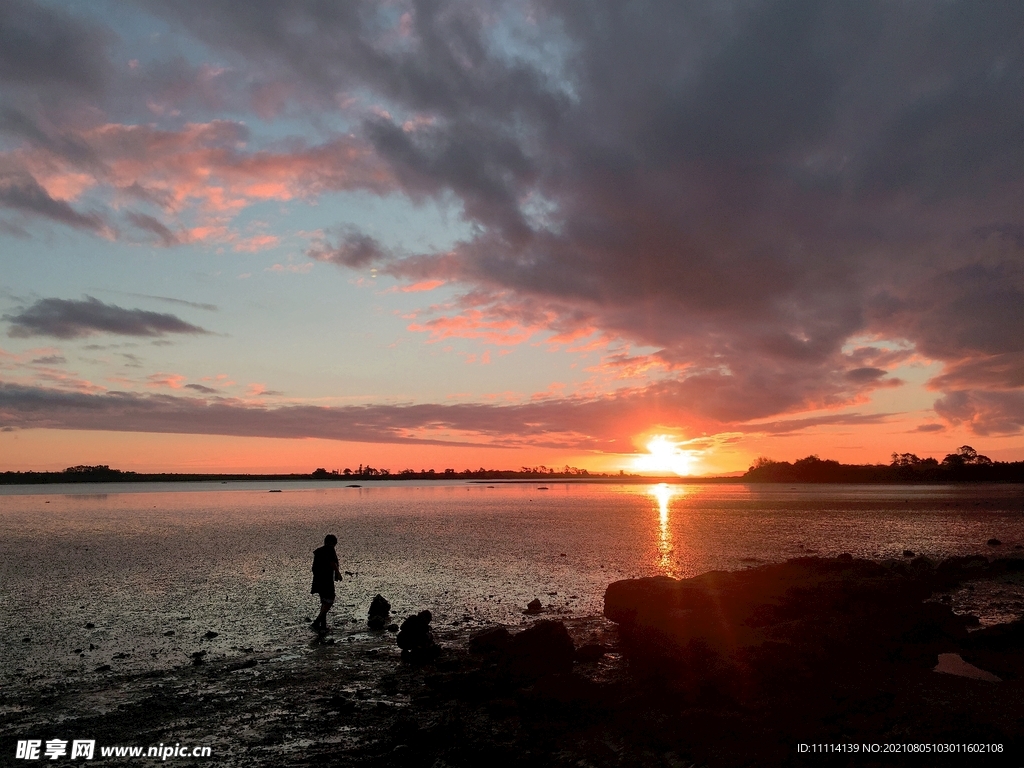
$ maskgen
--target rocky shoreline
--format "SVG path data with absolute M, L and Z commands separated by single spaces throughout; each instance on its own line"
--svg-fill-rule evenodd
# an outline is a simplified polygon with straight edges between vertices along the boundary
M 607 587 L 604 617 L 552 618 L 541 611 L 527 630 L 435 631 L 426 610 L 402 622 L 401 632 L 342 627 L 335 634 L 305 637 L 293 648 L 139 674 L 99 674 L 89 683 L 52 683 L 5 699 L 1 731 L 4 760 L 13 765 L 17 739 L 95 739 L 98 745 L 198 745 L 211 747 L 213 757 L 189 762 L 211 765 L 481 766 L 488 765 L 643 766 L 934 765 L 1020 765 L 1024 749 L 1024 621 L 979 628 L 975 619 L 952 611 L 947 596 L 958 587 L 1024 573 L 1024 558 L 955 557 L 937 564 L 920 557 L 885 564 L 844 557 L 806 558 L 735 572 L 715 572 L 679 581 L 662 577 L 619 581 Z M 869 745 L 988 745 L 986 753 L 870 754 L 860 748 Z M 939 654 L 983 671 L 989 678 L 936 673 Z M 800 745 L 857 744 L 858 752 L 800 752 Z M 126 760 L 96 755 L 95 764 L 123 764 Z

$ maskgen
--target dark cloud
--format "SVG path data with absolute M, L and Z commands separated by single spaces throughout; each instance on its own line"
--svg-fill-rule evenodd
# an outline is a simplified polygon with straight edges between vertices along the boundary
M 353 230 L 340 230 L 336 235 L 334 244 L 328 239 L 322 239 L 314 243 L 307 252 L 308 256 L 318 261 L 327 262 L 351 268 L 360 268 L 387 259 L 389 254 L 376 239 Z
M 952 392 L 937 400 L 934 407 L 937 413 L 952 424 L 963 424 L 976 434 L 984 436 L 1006 434 L 1016 434 L 1024 430 L 1024 391 L 992 391 L 976 390 Z
M 100 333 L 133 336 L 160 336 L 171 333 L 194 334 L 205 334 L 209 332 L 202 328 L 188 323 L 173 315 L 153 312 L 140 309 L 127 309 L 114 305 L 107 305 L 92 297 L 86 296 L 84 300 L 43 299 L 14 315 L 4 315 L 3 320 L 11 324 L 8 336 L 15 337 L 47 336 L 66 339 L 78 338 Z
M 847 371 L 845 375 L 850 380 L 854 382 L 874 382 L 885 376 L 887 372 L 883 369 L 868 367 L 862 367 Z
M 184 385 L 184 388 L 191 389 L 204 394 L 217 394 L 218 390 L 213 388 L 198 384 L 193 383 Z
M 145 294 L 140 294 L 132 293 L 128 295 L 138 298 L 145 298 L 188 307 L 210 311 L 218 311 L 218 306 L 210 303 L 194 302 L 176 298 Z
M 12 224 L 3 220 L 0 220 L 0 233 L 23 239 L 27 239 L 31 237 L 27 230 L 20 226 Z
M 184 63 L 170 68 L 160 90 L 176 103 L 226 109 L 225 89 L 202 90 L 219 78 L 275 114 L 302 103 L 325 109 L 354 93 L 372 103 L 350 137 L 304 152 L 303 193 L 354 188 L 455 202 L 472 234 L 443 253 L 399 254 L 352 230 L 333 233 L 308 252 L 315 259 L 357 269 L 371 265 L 402 280 L 440 279 L 466 287 L 454 310 L 540 325 L 562 333 L 589 329 L 654 348 L 674 378 L 647 391 L 675 405 L 666 411 L 726 425 L 852 403 L 875 387 L 899 385 L 888 373 L 915 353 L 946 364 L 931 385 L 943 394 L 935 408 L 944 418 L 994 433 L 1021 429 L 1016 409 L 1024 379 L 1024 5 L 1013 3 L 902 3 L 836 0 L 583 2 L 369 2 L 292 4 L 211 0 L 198 6 L 167 2 L 151 5 L 247 73 L 207 76 Z M 244 128 L 227 122 L 207 128 L 210 156 L 241 185 L 297 164 L 288 154 L 242 157 L 234 149 Z M 88 229 L 102 225 L 19 176 L 0 192 L 0 203 Z M 108 130 L 97 157 L 121 152 L 145 162 L 152 147 L 201 141 L 187 131 L 175 136 L 140 127 L 132 131 Z M 77 150 L 70 136 L 24 110 L 5 114 L 7 130 L 64 157 Z M 83 65 L 67 87 L 97 88 L 104 75 L 102 36 L 86 30 L 85 42 L 60 54 Z M 39 10 L 31 50 L 42 51 L 76 22 L 58 11 Z M 0 63 L 0 78 L 61 80 L 32 52 L 33 74 Z M 131 221 L 170 245 L 173 232 L 155 219 Z M 858 337 L 898 343 L 854 349 Z M 24 16 L 32 6 L 10 5 Z
M 134 225 L 140 229 L 155 235 L 160 244 L 166 247 L 177 245 L 180 241 L 180 237 L 157 219 L 151 216 L 139 212 L 129 211 L 125 215 L 128 220 Z
M 98 27 L 86 23 L 66 12 L 63 8 L 18 0 L 5 0 L 0 6 L 0 82 L 34 88 L 57 86 L 88 93 L 97 93 L 104 82 L 108 66 L 104 48 L 111 37 Z
M 146 432 L 331 439 L 356 441 L 437 445 L 462 445 L 475 444 L 459 439 L 440 439 L 416 435 L 417 430 L 458 428 L 497 438 L 492 444 L 520 445 L 524 437 L 544 440 L 545 427 L 541 424 L 508 432 L 508 414 L 514 419 L 519 415 L 497 406 L 482 405 L 364 406 L 333 408 L 309 406 L 284 406 L 273 408 L 250 405 L 237 400 L 192 398 L 115 392 L 99 395 L 70 392 L 0 383 L 0 426 L 25 428 L 92 429 Z M 536 412 L 543 409 L 533 407 L 526 410 Z
M 409 195 L 455 195 L 477 234 L 450 252 L 384 260 L 375 244 L 352 239 L 314 249 L 313 257 L 357 268 L 374 262 L 401 279 L 441 278 L 470 285 L 463 307 L 480 300 L 514 317 L 543 307 L 558 329 L 591 327 L 661 349 L 661 357 L 677 366 L 680 391 L 692 393 L 696 408 L 725 422 L 848 402 L 872 387 L 899 384 L 885 373 L 915 348 L 966 376 L 990 356 L 1019 354 L 1024 336 L 1024 269 L 1020 242 L 1024 213 L 1024 5 L 952 2 L 927 6 L 811 0 L 743 3 L 659 2 L 597 5 L 583 1 L 519 6 L 458 3 L 360 4 L 283 8 L 276 3 L 206 4 L 197 14 L 169 11 L 211 45 L 228 47 L 304 88 L 337 93 L 360 85 L 379 95 L 393 112 L 430 117 L 412 130 L 398 116 L 367 119 L 362 131 Z M 852 359 L 843 347 L 860 333 L 908 341 L 907 349 L 876 361 Z M 516 24 L 516 12 L 527 8 L 537 24 Z M 403 36 L 393 36 L 401 12 L 409 13 Z M 515 33 L 495 34 L 503 23 Z
M 36 358 L 31 361 L 32 364 L 45 365 L 61 365 L 66 363 L 67 361 L 65 357 L 61 355 L 51 355 L 37 358 Z
M 61 133 L 43 126 L 38 118 L 34 118 L 25 112 L 11 107 L 0 107 L 0 132 L 26 140 L 54 154 L 85 166 L 96 166 L 97 159 L 91 147 L 72 133 L 67 132 Z
M 797 434 L 806 430 L 822 426 L 862 426 L 860 425 L 887 423 L 900 414 L 882 413 L 884 414 L 843 414 L 795 419 L 766 423 L 757 423 L 744 426 L 741 430 L 750 433 L 762 433 L 776 436 Z
M 73 227 L 99 232 L 103 232 L 107 227 L 102 217 L 96 214 L 83 214 L 73 209 L 67 202 L 55 199 L 30 175 L 21 173 L 0 175 L 0 206 L 43 217 Z
M 632 439 L 638 424 L 672 425 L 691 418 L 686 401 L 670 388 L 653 387 L 620 391 L 611 396 L 591 398 L 555 398 L 510 405 L 470 403 L 452 404 L 383 405 L 325 407 L 300 405 L 269 406 L 231 398 L 209 398 L 115 392 L 92 394 L 26 386 L 0 382 L 0 426 L 23 428 L 92 429 L 146 432 L 330 439 L 362 442 L 505 447 L 527 446 L 628 453 L 633 451 Z M 850 414 L 747 425 L 740 430 L 747 433 L 790 434 L 822 426 L 885 423 L 891 414 Z M 213 394 L 201 385 L 184 385 L 198 393 Z M 717 435 L 702 442 L 728 442 Z

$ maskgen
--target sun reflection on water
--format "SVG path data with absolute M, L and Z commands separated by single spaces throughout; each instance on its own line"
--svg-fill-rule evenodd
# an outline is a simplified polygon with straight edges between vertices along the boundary
M 649 492 L 658 501 L 659 519 L 659 533 L 658 546 L 659 554 L 658 567 L 663 574 L 674 578 L 678 577 L 673 556 L 674 550 L 670 525 L 670 514 L 669 502 L 675 496 L 684 494 L 686 489 L 670 486 L 665 483 L 659 483 L 651 488 Z

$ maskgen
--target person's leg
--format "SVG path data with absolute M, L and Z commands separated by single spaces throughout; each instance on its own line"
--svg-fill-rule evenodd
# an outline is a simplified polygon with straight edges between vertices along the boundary
M 328 613 L 333 603 L 333 601 L 322 599 L 320 612 L 314 624 L 319 628 L 325 631 L 327 627 L 326 618 Z

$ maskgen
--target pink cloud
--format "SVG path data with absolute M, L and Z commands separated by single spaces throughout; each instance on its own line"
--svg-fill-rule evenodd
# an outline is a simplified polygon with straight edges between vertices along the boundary
M 463 338 L 480 340 L 487 343 L 501 346 L 516 345 L 525 342 L 539 329 L 523 327 L 514 320 L 494 317 L 479 310 L 470 309 L 456 315 L 439 317 L 422 323 L 412 323 L 407 327 L 409 331 L 429 333 L 431 343 L 451 338 Z
M 481 354 L 469 353 L 459 353 L 463 356 L 464 361 L 467 365 L 474 364 L 486 365 L 492 363 L 490 350 L 484 350 Z
M 280 238 L 273 235 L 255 235 L 250 237 L 242 239 L 234 243 L 233 248 L 236 252 L 248 252 L 252 253 L 271 248 L 279 244 Z
M 276 263 L 270 267 L 266 268 L 265 271 L 279 273 L 283 273 L 306 274 L 310 272 L 313 266 L 312 262 L 300 264 L 280 264 Z
M 446 280 L 425 280 L 408 285 L 397 286 L 393 289 L 387 289 L 390 291 L 396 290 L 403 293 L 425 292 L 434 290 L 446 284 Z
M 282 393 L 278 391 L 268 389 L 263 383 L 252 383 L 247 388 L 246 395 L 250 398 L 257 398 L 282 395 Z
M 158 205 L 169 216 L 198 216 L 206 220 L 184 227 L 180 240 L 194 242 L 217 240 L 234 243 L 236 250 L 255 251 L 278 244 L 273 235 L 258 235 L 244 238 L 229 232 L 229 221 L 247 206 L 263 201 L 309 200 L 327 192 L 360 189 L 381 193 L 395 186 L 390 173 L 376 158 L 369 145 L 351 136 L 340 136 L 318 146 L 299 145 L 285 150 L 248 150 L 248 128 L 237 122 L 219 120 L 206 123 L 191 123 L 178 130 L 162 130 L 150 125 L 106 124 L 79 131 L 72 136 L 100 162 L 77 162 L 74 158 L 37 146 L 0 154 L 8 164 L 24 169 L 55 201 L 73 201 L 89 190 L 102 191 L 116 203 L 121 199 L 135 199 Z
M 166 373 L 155 373 L 146 377 L 147 379 L 146 387 L 159 388 L 181 389 L 188 378 L 180 374 Z

